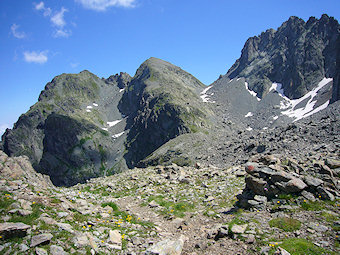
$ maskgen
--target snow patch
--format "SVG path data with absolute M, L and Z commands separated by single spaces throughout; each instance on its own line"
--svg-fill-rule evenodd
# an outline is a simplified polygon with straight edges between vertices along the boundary
M 273 90 L 277 91 L 280 97 L 281 96 L 282 98 L 286 98 L 285 94 L 284 96 L 284 91 L 282 87 L 282 84 L 278 83 L 273 83 L 270 89 L 269 88 L 269 92 Z
M 98 104 L 94 103 L 93 102 L 93 106 L 98 107 Z
M 248 84 L 249 83 L 245 82 L 245 86 L 247 90 L 252 96 L 256 97 L 257 101 L 261 101 L 261 99 L 257 97 L 257 96 L 256 92 L 253 91 L 248 88 Z
M 252 112 L 249 112 L 244 116 L 245 118 L 253 116 L 253 113 Z
M 250 127 L 247 127 L 246 130 L 248 131 L 252 131 L 254 129 Z
M 201 98 L 203 102 L 214 103 L 216 102 L 214 101 L 209 101 L 210 98 L 208 97 L 211 96 L 207 94 L 208 90 L 212 88 L 212 86 L 210 86 L 206 88 L 199 94 L 201 95 L 200 98 Z
M 115 134 L 111 137 L 116 139 L 117 138 L 118 138 L 124 134 L 124 130 L 123 132 L 116 134 Z
M 116 121 L 108 122 L 107 121 L 107 125 L 109 125 L 109 127 L 115 126 L 116 125 L 123 120 L 114 120 Z
M 274 116 L 273 119 L 276 120 L 280 117 L 277 116 Z
M 287 110 L 282 112 L 282 114 L 292 118 L 295 118 L 294 122 L 303 118 L 305 118 L 315 113 L 324 109 L 328 106 L 329 102 L 329 101 L 326 102 L 322 105 L 314 109 L 314 107 L 317 102 L 317 101 L 313 99 L 316 97 L 320 89 L 321 89 L 326 85 L 334 79 L 330 78 L 324 78 L 314 89 L 306 94 L 302 97 L 298 99 L 291 100 L 286 97 L 282 97 L 287 101 L 282 104 L 287 108 L 282 108 L 285 109 L 290 108 Z M 304 107 L 303 107 L 295 109 L 296 106 L 303 101 L 309 99 L 307 103 Z

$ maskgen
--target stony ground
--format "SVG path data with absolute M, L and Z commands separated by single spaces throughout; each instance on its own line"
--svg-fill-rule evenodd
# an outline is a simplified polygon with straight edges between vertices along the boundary
M 264 207 L 241 209 L 237 207 L 237 198 L 245 189 L 245 175 L 244 166 L 236 166 L 226 169 L 211 166 L 179 167 L 175 165 L 142 169 L 135 169 L 109 177 L 93 179 L 86 183 L 67 188 L 54 187 L 47 178 L 35 172 L 24 157 L 9 158 L 0 151 L 1 166 L 0 235 L 0 254 L 262 254 L 335 254 L 339 254 L 339 209 L 340 203 L 337 196 L 332 197 L 333 201 L 322 200 L 321 196 L 308 199 L 294 194 L 281 195 L 265 203 Z M 338 178 L 333 176 L 331 181 L 338 183 Z

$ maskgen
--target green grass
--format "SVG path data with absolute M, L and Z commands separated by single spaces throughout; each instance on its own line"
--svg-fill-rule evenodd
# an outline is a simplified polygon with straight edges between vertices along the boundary
M 289 238 L 291 239 L 287 239 L 283 240 L 283 243 L 279 246 L 281 247 L 288 251 L 291 255 L 311 255 L 330 254 L 337 254 L 334 252 L 332 252 L 322 248 L 315 245 L 311 242 L 305 239 L 295 238 Z
M 30 215 L 24 216 L 14 214 L 9 221 L 12 222 L 20 222 L 24 223 L 28 225 L 33 225 L 35 220 L 37 220 L 40 216 L 46 209 L 47 208 L 43 205 L 38 203 L 32 205 L 32 212 Z
M 148 202 L 154 201 L 162 207 L 164 207 L 164 209 L 160 212 L 165 215 L 169 215 L 173 214 L 177 217 L 184 217 L 186 212 L 193 210 L 195 206 L 194 205 L 193 203 L 184 202 L 184 201 L 175 202 L 167 200 L 166 200 L 164 196 L 160 195 L 158 196 L 151 196 L 148 198 Z
M 331 214 L 327 212 L 322 212 L 321 215 L 327 222 L 332 222 L 340 219 L 339 218 L 337 215 L 335 215 Z
M 301 208 L 308 211 L 320 211 L 325 209 L 325 208 L 324 204 L 319 201 L 311 202 L 313 201 L 306 201 L 301 204 Z
M 269 221 L 269 225 L 272 227 L 276 227 L 281 229 L 287 232 L 291 232 L 300 229 L 301 225 L 301 222 L 295 219 L 286 217 L 278 217 L 280 218 L 273 219 Z
M 102 203 L 101 205 L 103 208 L 107 206 L 110 206 L 111 207 L 113 211 L 118 211 L 119 209 L 117 205 L 113 202 L 104 202 L 106 203 Z
M 228 224 L 228 231 L 230 235 L 232 234 L 231 230 L 233 226 L 233 225 L 237 224 L 235 225 L 242 225 L 247 223 L 247 222 L 239 218 L 238 215 L 232 219 Z

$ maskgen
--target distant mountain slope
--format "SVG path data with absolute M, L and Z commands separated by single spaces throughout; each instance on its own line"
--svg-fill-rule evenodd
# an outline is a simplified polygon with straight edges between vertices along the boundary
M 231 79 L 239 77 L 244 77 L 248 83 L 251 90 L 255 92 L 261 98 L 267 94 L 273 82 L 281 83 L 285 94 L 288 98 L 293 99 L 301 97 L 316 86 L 324 77 L 331 78 L 335 77 L 336 67 L 336 53 L 337 38 L 340 33 L 340 26 L 337 20 L 324 14 L 319 20 L 312 16 L 307 22 L 297 17 L 292 17 L 281 25 L 277 31 L 270 29 L 260 35 L 249 38 L 245 44 L 241 56 L 228 71 L 226 76 Z
M 86 70 L 78 74 L 63 74 L 53 79 L 40 94 L 38 102 L 26 113 L 22 115 L 14 126 L 13 130 L 7 130 L 2 138 L 2 148 L 9 156 L 27 155 L 36 170 L 50 176 L 53 183 L 57 185 L 72 185 L 93 177 L 109 175 L 135 165 L 164 143 L 184 133 L 196 132 L 209 125 L 208 115 L 212 113 L 202 106 L 199 94 L 205 87 L 201 82 L 181 69 L 167 62 L 155 58 L 151 58 L 142 64 L 133 78 L 124 73 L 112 76 L 107 79 L 101 79 Z
M 13 130 L 7 130 L 2 138 L 3 150 L 10 156 L 27 155 L 35 169 L 50 176 L 52 181 L 57 185 L 69 185 L 84 181 L 89 178 L 115 172 L 114 166 L 122 155 L 124 146 L 123 141 L 111 137 L 112 135 L 125 129 L 125 124 L 121 121 L 120 126 L 110 127 L 111 122 L 122 118 L 118 108 L 118 103 L 123 94 L 117 83 L 123 75 L 126 78 L 128 74 L 121 74 L 106 80 L 101 79 L 86 70 L 78 74 L 63 74 L 54 78 L 40 94 L 38 102 L 30 108 L 28 112 L 20 116 L 19 120 L 15 124 Z M 130 78 L 125 79 L 125 86 L 129 83 Z
M 131 167 L 147 156 L 163 144 L 179 135 L 192 132 L 196 132 L 203 128 L 208 126 L 208 118 L 211 113 L 206 106 L 202 105 L 199 94 L 205 87 L 201 82 L 191 75 L 178 67 L 159 59 L 154 58 L 150 58 L 141 65 L 132 81 L 130 83 L 120 103 L 120 108 L 124 114 L 129 115 L 128 120 L 128 127 L 130 131 L 127 138 L 126 148 L 128 152 L 125 156 L 127 163 Z

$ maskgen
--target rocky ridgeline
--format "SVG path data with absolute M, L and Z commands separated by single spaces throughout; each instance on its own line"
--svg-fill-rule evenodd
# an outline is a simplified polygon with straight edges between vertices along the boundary
M 0 254 L 178 254 L 273 254 L 306 254 L 300 249 L 308 249 L 315 254 L 336 254 L 339 250 L 339 212 L 338 179 L 339 162 L 327 156 L 324 161 L 310 162 L 306 159 L 298 162 L 283 157 L 270 155 L 252 157 L 247 164 L 235 166 L 226 169 L 197 163 L 195 167 L 180 167 L 176 165 L 150 167 L 143 169 L 134 169 L 108 177 L 94 178 L 83 184 L 78 184 L 69 188 L 53 186 L 47 177 L 35 172 L 25 157 L 10 158 L 0 151 L 0 172 L 2 179 L 0 183 Z M 245 205 L 249 210 L 240 209 Z

